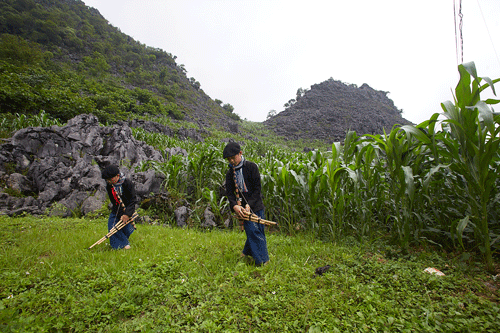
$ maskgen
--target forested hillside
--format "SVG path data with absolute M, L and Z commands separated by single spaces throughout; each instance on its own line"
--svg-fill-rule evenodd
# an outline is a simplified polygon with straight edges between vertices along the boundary
M 212 99 L 204 93 L 199 82 L 192 78 L 188 78 L 185 66 L 176 62 L 176 57 L 168 52 L 142 44 L 109 24 L 96 9 L 87 6 L 80 0 L 5 0 L 0 3 L 0 113 L 38 114 L 42 109 L 51 116 L 64 121 L 82 113 L 94 113 L 102 123 L 142 117 L 156 117 L 167 116 L 174 119 L 182 119 L 195 122 L 201 127 L 208 126 L 226 129 L 240 119 L 234 112 L 231 104 Z

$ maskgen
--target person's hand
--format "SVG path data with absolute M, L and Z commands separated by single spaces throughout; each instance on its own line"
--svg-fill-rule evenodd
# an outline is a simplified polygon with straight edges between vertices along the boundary
M 127 223 L 130 218 L 129 216 L 125 215 L 124 214 L 121 218 L 121 220 L 125 223 Z
M 233 208 L 234 211 L 238 218 L 246 218 L 247 214 L 248 213 L 244 213 L 249 211 L 249 208 L 247 204 L 248 210 L 245 208 L 239 205 L 235 205 Z

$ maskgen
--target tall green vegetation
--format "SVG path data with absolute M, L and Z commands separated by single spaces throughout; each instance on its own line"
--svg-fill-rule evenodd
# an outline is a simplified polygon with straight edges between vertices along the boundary
M 360 135 L 350 131 L 342 144 L 334 143 L 329 151 L 293 152 L 274 145 L 249 141 L 243 146 L 245 156 L 260 166 L 264 199 L 267 210 L 267 218 L 279 222 L 281 230 L 291 234 L 303 229 L 323 239 L 337 239 L 350 235 L 368 239 L 387 234 L 392 241 L 407 250 L 413 245 L 426 243 L 456 250 L 476 250 L 483 254 L 489 269 L 493 271 L 493 254 L 500 250 L 499 183 L 500 160 L 498 155 L 500 123 L 500 116 L 493 113 L 490 105 L 498 103 L 496 99 L 480 100 L 480 93 L 493 85 L 497 81 L 478 77 L 473 63 L 459 65 L 460 80 L 456 88 L 454 103 L 447 101 L 442 104 L 443 112 L 416 126 L 395 126 L 390 132 L 379 135 Z M 161 149 L 178 146 L 189 152 L 187 157 L 174 156 L 163 163 L 153 163 L 156 170 L 165 174 L 167 186 L 181 192 L 190 187 L 195 199 L 203 193 L 215 193 L 223 182 L 226 165 L 220 156 L 224 143 L 216 140 L 208 140 L 204 143 L 188 143 L 170 138 L 162 140 L 160 134 L 147 134 L 138 130 L 136 136 Z
M 264 171 L 266 192 L 273 194 L 265 198 L 268 207 L 284 207 L 278 213 L 271 209 L 272 219 L 282 219 L 291 230 L 297 222 L 305 221 L 303 227 L 322 232 L 329 229 L 331 235 L 337 236 L 352 232 L 359 235 L 367 235 L 375 231 L 388 230 L 394 241 L 406 249 L 411 243 L 426 241 L 446 246 L 451 242 L 453 247 L 477 248 L 483 253 L 488 267 L 492 270 L 492 245 L 498 250 L 500 227 L 497 215 L 498 191 L 498 174 L 499 116 L 495 116 L 489 106 L 498 103 L 497 99 L 480 100 L 480 92 L 489 87 L 493 88 L 494 81 L 478 77 L 473 62 L 459 66 L 460 80 L 455 91 L 455 103 L 443 102 L 444 120 L 438 120 L 439 114 L 433 115 L 431 119 L 417 126 L 395 127 L 389 134 L 358 136 L 352 132 L 347 135 L 343 146 L 333 144 L 331 158 L 322 158 L 318 152 L 284 162 L 270 162 L 274 166 Z M 317 211 L 313 207 L 320 207 L 321 213 Z M 261 165 L 266 168 L 266 160 Z
M 500 81 L 499 79 L 493 81 L 488 78 L 482 78 L 478 77 L 474 63 L 459 65 L 460 81 L 457 86 L 455 104 L 448 102 L 442 104 L 446 118 L 444 131 L 440 138 L 442 144 L 435 148 L 439 156 L 443 156 L 440 165 L 446 165 L 455 176 L 450 179 L 456 179 L 461 186 L 463 202 L 460 202 L 466 209 L 456 228 L 457 240 L 462 244 L 464 230 L 471 224 L 476 243 L 480 250 L 484 253 L 489 269 L 493 270 L 491 247 L 490 222 L 493 217 L 490 213 L 490 205 L 498 203 L 496 197 L 499 193 L 498 188 L 498 169 L 499 161 L 498 148 L 500 143 L 499 132 L 500 116 L 494 115 L 489 105 L 496 104 L 500 101 L 491 99 L 482 101 L 479 94 L 490 86 L 495 95 L 494 82 Z M 492 226 L 498 232 L 498 220 Z M 497 233 L 492 235 L 500 237 Z
M 12 133 L 23 128 L 30 127 L 49 127 L 55 125 L 61 126 L 62 124 L 59 120 L 51 117 L 45 112 L 41 110 L 38 115 L 29 115 L 21 114 L 17 113 L 13 115 L 11 114 L 0 114 L 0 138 L 5 138 L 10 137 Z

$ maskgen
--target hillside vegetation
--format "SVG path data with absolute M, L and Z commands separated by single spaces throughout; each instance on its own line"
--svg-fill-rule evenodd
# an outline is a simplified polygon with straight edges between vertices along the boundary
M 204 93 L 199 82 L 186 76 L 187 72 L 184 66 L 176 63 L 176 57 L 160 49 L 149 47 L 120 32 L 118 28 L 112 26 L 94 9 L 87 7 L 82 1 L 66 0 L 55 1 L 7 0 L 0 3 L 0 113 L 38 114 L 42 109 L 51 116 L 64 121 L 82 113 L 92 113 L 98 116 L 102 123 L 131 119 L 147 116 L 190 120 L 202 126 L 226 129 L 228 125 L 239 119 L 230 104 L 213 100 Z

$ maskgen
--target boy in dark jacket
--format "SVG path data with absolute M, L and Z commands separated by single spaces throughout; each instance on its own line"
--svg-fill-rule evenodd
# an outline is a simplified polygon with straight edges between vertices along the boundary
M 245 160 L 238 142 L 229 142 L 223 150 L 223 158 L 227 159 L 229 163 L 229 168 L 226 174 L 226 194 L 230 203 L 230 207 L 238 217 L 245 217 L 244 211 L 253 213 L 263 219 L 265 218 L 264 213 L 265 208 L 262 200 L 261 191 L 261 184 L 260 173 L 258 167 L 255 163 Z M 249 255 L 253 257 L 257 266 L 267 263 L 269 259 L 265 234 L 265 225 L 247 220 L 243 222 L 247 239 L 244 248 L 242 252 L 242 256 Z
M 101 173 L 102 178 L 106 180 L 107 183 L 106 188 L 108 195 L 113 206 L 108 221 L 108 231 L 112 229 L 120 220 L 127 222 L 134 213 L 137 201 L 135 187 L 132 181 L 124 176 L 115 165 L 108 165 Z M 110 237 L 110 245 L 115 249 L 130 249 L 129 241 L 128 239 L 135 229 L 132 223 L 128 224 Z M 123 203 L 124 207 L 121 205 L 120 198 Z

